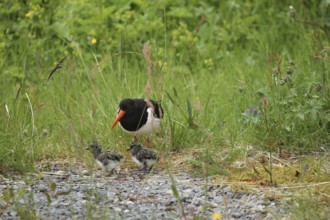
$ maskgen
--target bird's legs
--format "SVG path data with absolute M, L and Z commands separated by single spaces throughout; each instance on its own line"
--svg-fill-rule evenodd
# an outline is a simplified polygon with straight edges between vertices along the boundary
M 148 148 L 151 142 L 150 143 L 149 137 L 147 137 L 144 145 L 147 149 Z
M 108 177 L 112 176 L 117 170 L 113 169 L 105 168 L 103 169 L 102 170 L 104 175 Z
M 145 143 L 144 142 L 144 147 L 148 148 L 149 147 L 151 142 L 150 143 L 149 137 L 147 137 Z M 132 143 L 135 142 L 139 142 L 137 137 L 135 135 Z
M 146 170 L 144 171 L 148 170 L 148 166 L 146 161 L 144 161 L 143 164 L 143 170 Z

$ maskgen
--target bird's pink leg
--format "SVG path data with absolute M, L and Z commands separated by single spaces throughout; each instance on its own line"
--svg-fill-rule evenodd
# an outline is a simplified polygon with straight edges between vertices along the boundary
M 150 141 L 148 137 L 147 137 L 144 145 L 147 149 L 148 148 L 151 142 Z

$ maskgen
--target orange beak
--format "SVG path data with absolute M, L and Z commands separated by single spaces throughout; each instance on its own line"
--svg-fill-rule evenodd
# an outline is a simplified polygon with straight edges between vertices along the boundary
M 113 129 L 119 120 L 124 116 L 126 112 L 122 110 L 120 110 L 118 114 L 111 127 L 111 129 Z

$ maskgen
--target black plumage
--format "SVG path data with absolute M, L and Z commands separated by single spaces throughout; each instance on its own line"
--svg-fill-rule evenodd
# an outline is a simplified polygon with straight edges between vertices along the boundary
M 111 127 L 112 129 L 119 121 L 121 128 L 127 133 L 135 136 L 142 135 L 148 135 L 160 128 L 160 122 L 163 117 L 164 113 L 160 103 L 152 100 L 136 99 L 124 99 L 120 102 L 119 107 L 118 114 L 116 118 Z

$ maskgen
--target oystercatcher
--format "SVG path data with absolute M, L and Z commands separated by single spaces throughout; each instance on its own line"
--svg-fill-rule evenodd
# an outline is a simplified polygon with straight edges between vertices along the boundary
M 156 102 L 152 100 L 136 99 L 124 99 L 120 102 L 119 107 L 118 114 L 111 127 L 112 130 L 118 122 L 123 130 L 125 132 L 130 135 L 135 136 L 147 136 L 154 132 L 160 131 L 160 123 L 164 113 L 162 108 L 159 102 Z
M 129 149 L 128 149 L 131 153 L 132 160 L 137 164 L 140 166 L 143 166 L 143 169 L 148 170 L 150 171 L 155 163 L 159 161 L 159 158 L 156 152 L 153 151 L 142 147 L 142 145 L 138 142 L 132 142 Z
M 106 151 L 102 153 L 102 148 L 99 144 L 95 143 L 93 143 L 86 148 L 86 150 L 89 150 L 93 155 L 97 163 L 104 171 L 109 171 L 110 169 L 110 173 L 114 173 L 113 172 L 122 162 L 124 158 L 123 156 L 118 153 L 109 151 Z

